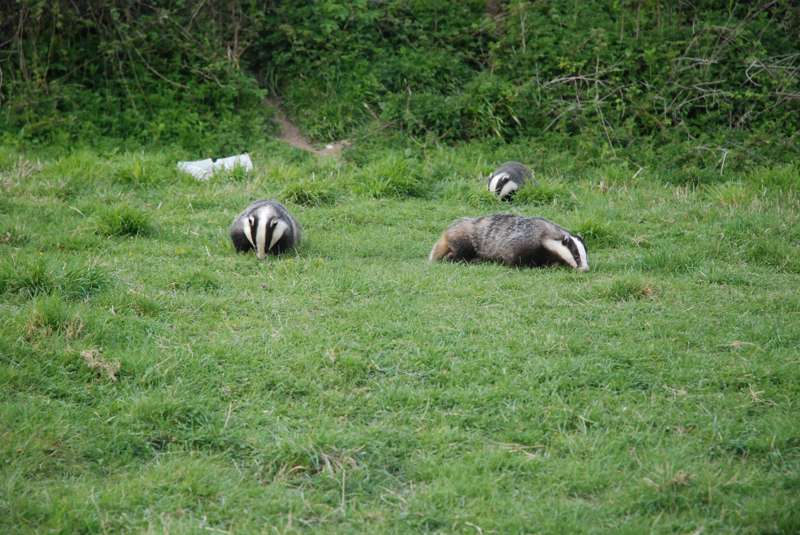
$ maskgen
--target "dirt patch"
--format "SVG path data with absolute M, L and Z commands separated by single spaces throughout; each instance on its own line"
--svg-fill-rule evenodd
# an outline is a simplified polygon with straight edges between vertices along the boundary
M 80 354 L 88 368 L 106 376 L 110 380 L 113 382 L 117 382 L 117 374 L 120 369 L 120 363 L 117 361 L 111 362 L 105 359 L 101 354 L 100 350 L 96 349 L 89 349 L 81 352 Z
M 349 140 L 342 140 L 329 143 L 322 148 L 317 148 L 305 138 L 297 126 L 289 120 L 284 111 L 280 100 L 272 98 L 266 101 L 268 105 L 272 106 L 275 111 L 274 117 L 280 128 L 280 132 L 279 139 L 294 147 L 319 156 L 339 156 L 344 148 L 348 148 L 351 144 Z

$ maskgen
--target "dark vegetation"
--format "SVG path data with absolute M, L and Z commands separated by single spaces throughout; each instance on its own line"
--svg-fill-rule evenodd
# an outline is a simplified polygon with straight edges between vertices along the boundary
M 417 147 L 476 140 L 517 141 L 532 138 L 567 149 L 582 160 L 623 159 L 634 165 L 677 168 L 680 181 L 707 182 L 738 167 L 797 158 L 800 104 L 800 5 L 790 0 L 747 2 L 631 0 L 590 0 L 582 2 L 415 1 L 385 0 L 295 2 L 279 1 L 197 2 L 135 1 L 49 2 L 22 0 L 0 6 L 1 129 L 6 140 L 20 143 L 67 142 L 127 144 L 176 144 L 189 150 L 233 151 L 269 132 L 269 111 L 261 102 L 267 92 L 281 96 L 291 115 L 312 138 L 323 141 L 344 137 Z

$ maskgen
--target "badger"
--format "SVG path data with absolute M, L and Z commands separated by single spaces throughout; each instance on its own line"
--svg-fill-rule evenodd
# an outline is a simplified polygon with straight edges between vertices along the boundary
M 533 174 L 531 170 L 521 163 L 515 161 L 511 161 L 503 164 L 492 173 L 488 178 L 488 190 L 502 200 L 511 200 L 518 189 L 526 182 L 532 178 Z
M 262 259 L 269 253 L 279 254 L 294 247 L 300 242 L 302 229 L 284 206 L 275 200 L 259 200 L 252 203 L 235 218 L 230 228 L 230 237 L 237 252 L 243 252 L 255 250 L 258 258 Z
M 444 260 L 469 262 L 490 261 L 518 267 L 532 267 L 558 265 L 567 265 L 579 271 L 589 271 L 586 246 L 582 238 L 571 233 L 555 223 L 540 217 L 525 217 L 508 214 L 495 214 L 490 216 L 461 218 L 452 223 L 433 247 L 429 256 L 429 262 Z

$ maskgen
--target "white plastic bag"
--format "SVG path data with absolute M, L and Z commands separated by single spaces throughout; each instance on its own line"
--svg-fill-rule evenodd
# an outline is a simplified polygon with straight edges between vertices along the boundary
M 177 165 L 178 170 L 185 172 L 200 180 L 207 180 L 217 171 L 221 169 L 230 170 L 236 167 L 241 167 L 247 172 L 252 171 L 253 167 L 249 154 L 246 153 L 224 158 L 220 158 L 216 160 L 208 159 L 193 161 L 179 161 Z

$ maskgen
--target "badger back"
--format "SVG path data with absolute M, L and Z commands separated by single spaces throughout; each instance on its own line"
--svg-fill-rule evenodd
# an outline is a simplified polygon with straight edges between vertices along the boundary
M 519 162 L 511 161 L 503 164 L 499 167 L 488 177 L 487 186 L 489 191 L 502 200 L 511 200 L 516 192 L 521 186 L 532 178 L 533 174 L 529 168 Z
M 301 227 L 284 206 L 277 201 L 269 200 L 260 200 L 252 203 L 234 219 L 230 229 L 230 236 L 236 250 L 241 251 L 255 250 L 259 259 L 263 258 L 269 253 L 278 254 L 294 247 L 298 244 L 301 236 Z
M 537 217 L 526 217 L 507 214 L 497 214 L 480 218 L 474 224 L 475 231 L 473 241 L 475 245 L 477 257 L 486 260 L 496 261 L 513 266 L 530 266 L 563 265 L 582 271 L 588 271 L 588 264 L 585 245 L 580 237 L 572 235 L 569 231 L 546 219 Z

